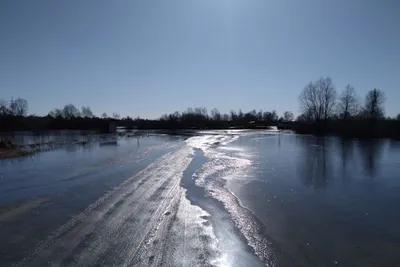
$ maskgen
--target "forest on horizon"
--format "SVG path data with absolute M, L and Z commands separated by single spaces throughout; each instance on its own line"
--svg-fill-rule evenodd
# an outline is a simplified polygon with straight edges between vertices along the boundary
M 28 101 L 22 98 L 12 99 L 8 102 L 0 99 L 0 132 L 19 131 L 38 131 L 72 129 L 107 131 L 109 122 L 116 121 L 118 125 L 143 129 L 210 129 L 239 128 L 261 128 L 274 125 L 282 128 L 294 130 L 299 133 L 322 134 L 333 134 L 358 137 L 400 137 L 400 113 L 395 117 L 386 117 L 384 104 L 386 99 L 384 92 L 378 89 L 373 89 L 368 92 L 363 101 L 357 94 L 355 88 L 349 83 L 339 94 L 334 86 L 331 77 L 321 78 L 306 85 L 298 97 L 301 113 L 296 119 L 292 111 L 285 111 L 280 117 L 275 110 L 265 111 L 254 109 L 245 113 L 241 110 L 228 113 L 221 113 L 215 108 L 208 112 L 207 108 L 189 108 L 185 111 L 162 115 L 159 119 L 152 120 L 128 117 L 122 118 L 116 111 L 110 116 L 104 113 L 97 117 L 88 105 L 79 109 L 72 104 L 67 104 L 62 108 L 56 108 L 52 110 L 45 116 L 28 115 Z

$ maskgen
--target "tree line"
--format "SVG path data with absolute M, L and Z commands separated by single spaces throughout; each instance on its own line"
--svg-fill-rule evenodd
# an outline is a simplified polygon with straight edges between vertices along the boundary
M 132 122 L 134 120 L 128 116 L 129 117 L 122 118 L 116 111 L 109 117 L 105 112 L 99 118 L 94 114 L 89 106 L 84 106 L 80 109 L 76 108 L 73 104 L 68 104 L 61 108 L 57 108 L 52 110 L 45 116 L 28 115 L 28 101 L 21 98 L 11 99 L 9 103 L 1 98 L 0 101 L 0 132 L 15 131 L 41 131 L 50 130 L 73 129 L 104 131 L 108 131 L 108 126 L 110 121 Z
M 220 129 L 232 127 L 247 128 L 263 127 L 277 124 L 281 122 L 289 122 L 294 120 L 294 114 L 290 111 L 286 111 L 280 117 L 275 110 L 268 111 L 254 110 L 245 113 L 240 109 L 237 111 L 231 110 L 229 114 L 222 114 L 218 109 L 214 108 L 210 112 L 205 108 L 189 108 L 181 113 L 177 111 L 170 114 L 166 114 L 155 120 L 135 119 L 129 116 L 122 118 L 116 111 L 109 117 L 105 112 L 99 117 L 94 114 L 89 106 L 83 106 L 80 110 L 72 104 L 68 104 L 61 108 L 56 108 L 50 111 L 47 116 L 40 117 L 33 115 L 28 115 L 28 102 L 23 99 L 19 98 L 11 101 L 9 105 L 4 99 L 0 103 L 0 131 L 31 130 L 75 129 L 91 129 L 95 130 L 100 129 L 107 129 L 109 121 L 117 121 L 121 126 L 136 127 L 143 129 L 186 129 L 190 128 L 205 129 Z
M 52 109 L 46 116 L 41 117 L 33 115 L 28 115 L 28 102 L 22 98 L 11 99 L 9 103 L 0 99 L 0 131 L 32 130 L 37 131 L 60 129 L 75 129 L 107 131 L 109 122 L 116 121 L 120 126 L 135 127 L 142 129 L 214 129 L 237 128 L 264 128 L 270 126 L 276 126 L 287 129 L 291 129 L 299 133 L 316 134 L 331 134 L 356 137 L 400 137 L 400 114 L 395 118 L 385 117 L 385 93 L 378 89 L 371 89 L 363 99 L 357 95 L 355 88 L 349 84 L 338 94 L 331 78 L 322 78 L 307 84 L 302 90 L 299 96 L 300 114 L 296 119 L 292 111 L 285 111 L 280 117 L 275 110 L 265 111 L 254 109 L 248 112 L 232 110 L 228 113 L 221 113 L 216 107 L 209 112 L 206 108 L 189 108 L 182 112 L 176 111 L 170 114 L 164 114 L 158 119 L 153 120 L 139 119 L 133 119 L 129 116 L 122 118 L 116 111 L 110 116 L 104 113 L 97 117 L 88 105 L 79 109 L 72 104 L 68 104 L 61 108 Z
M 299 95 L 300 114 L 295 120 L 293 113 L 289 111 L 284 112 L 283 116 L 279 117 L 276 111 L 259 111 L 253 110 L 246 113 L 232 111 L 228 114 L 222 114 L 216 109 L 212 109 L 210 115 L 205 108 L 189 109 L 181 113 L 177 112 L 163 115 L 160 119 L 161 128 L 177 129 L 186 128 L 227 128 L 231 127 L 258 128 L 275 125 L 282 128 L 291 129 L 299 133 L 323 135 L 330 134 L 352 137 L 385 137 L 400 138 L 400 114 L 394 118 L 386 117 L 384 104 L 386 99 L 383 91 L 375 88 L 369 91 L 363 99 L 357 95 L 355 87 L 349 84 L 339 93 L 338 93 L 330 77 L 322 77 L 317 80 L 306 85 Z
M 321 78 L 314 82 L 311 82 L 304 87 L 299 97 L 301 113 L 293 127 L 296 131 L 301 133 L 324 134 L 334 134 L 346 136 L 361 137 L 400 137 L 400 114 L 395 118 L 385 117 L 385 109 L 384 104 L 386 99 L 385 94 L 382 90 L 375 88 L 367 92 L 363 100 L 358 96 L 354 87 L 350 84 L 346 86 L 342 92 L 338 95 L 331 78 Z
M 52 110 L 47 115 L 54 118 L 60 117 L 59 118 L 71 119 L 80 117 L 85 118 L 93 118 L 97 117 L 92 111 L 89 106 L 82 106 L 81 111 L 72 104 L 68 104 L 61 108 L 56 108 Z M 4 99 L 0 99 L 0 116 L 4 117 L 6 116 L 23 117 L 28 115 L 28 101 L 21 98 L 11 99 L 9 104 Z M 114 112 L 111 117 L 106 114 L 108 113 L 102 113 L 101 118 L 106 119 L 112 118 L 117 120 L 121 118 L 118 112 Z M 34 114 L 29 116 L 35 116 Z
M 290 111 L 284 112 L 283 116 L 279 116 L 275 110 L 270 111 L 254 110 L 244 113 L 240 108 L 237 112 L 231 109 L 230 113 L 220 113 L 219 109 L 213 108 L 210 113 L 206 108 L 189 108 L 185 111 L 181 112 L 176 111 L 171 114 L 165 114 L 159 119 L 159 123 L 163 128 L 174 129 L 199 128 L 205 128 L 220 129 L 232 127 L 241 128 L 257 128 L 276 125 L 283 122 L 294 121 L 294 114 Z
M 328 77 L 326 78 L 321 78 L 315 82 L 311 82 L 305 86 L 300 95 L 299 98 L 302 113 L 298 120 L 313 121 L 315 122 L 326 121 L 330 119 L 338 119 L 345 120 L 357 118 L 360 119 L 375 120 L 373 121 L 385 119 L 385 110 L 384 108 L 385 96 L 384 92 L 376 88 L 369 91 L 365 97 L 365 100 L 363 106 L 356 92 L 354 86 L 348 84 L 337 99 L 337 93 L 331 79 Z M 400 119 L 400 114 L 396 117 Z

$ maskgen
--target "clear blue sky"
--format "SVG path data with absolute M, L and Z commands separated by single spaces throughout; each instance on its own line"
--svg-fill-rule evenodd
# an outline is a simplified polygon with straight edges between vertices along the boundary
M 72 102 L 78 107 L 89 105 L 96 114 L 118 112 L 122 115 L 156 118 L 163 114 L 192 107 L 218 108 L 222 112 L 241 108 L 244 112 L 253 109 L 276 110 L 280 113 L 286 110 L 299 111 L 298 96 L 305 84 L 322 76 L 330 76 L 339 91 L 348 83 L 353 84 L 362 99 L 367 91 L 376 87 L 386 92 L 386 113 L 392 116 L 400 112 L 400 0 L 291 0 L 257 0 L 137 0 L 115 1 L 91 0 L 42 1 L 2 0 L 0 4 L 0 98 L 22 97 L 28 100 L 30 113 L 45 115 L 52 109 Z

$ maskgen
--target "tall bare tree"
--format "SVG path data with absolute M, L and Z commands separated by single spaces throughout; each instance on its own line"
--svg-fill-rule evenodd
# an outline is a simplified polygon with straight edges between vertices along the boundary
M 220 121 L 221 119 L 221 114 L 218 109 L 215 108 L 211 110 L 211 118 L 216 121 Z
M 380 90 L 375 88 L 367 93 L 365 100 L 364 113 L 367 119 L 374 120 L 383 119 L 385 115 L 384 107 L 383 105 L 385 101 L 385 96 L 384 92 Z
M 238 114 L 238 118 L 239 120 L 243 119 L 244 115 L 244 114 L 241 109 L 239 109 Z
M 82 117 L 89 118 L 93 118 L 94 116 L 93 112 L 92 112 L 90 107 L 88 105 L 87 107 L 83 106 L 81 109 L 81 113 Z
M 294 119 L 294 114 L 290 111 L 285 111 L 284 114 L 283 119 L 286 121 L 293 121 Z
M 48 115 L 54 118 L 61 117 L 63 116 L 63 110 L 57 108 L 55 109 L 51 111 L 50 111 Z
M 8 104 L 7 101 L 3 100 L 5 99 L 0 99 L 0 116 L 5 116 L 9 114 Z
M 107 113 L 104 112 L 101 116 L 103 119 L 107 119 L 108 117 Z
M 230 117 L 228 113 L 227 115 L 226 113 L 222 115 L 223 122 L 224 121 L 226 121 L 224 122 L 229 121 Z
M 19 98 L 18 98 L 15 100 L 12 99 L 10 102 L 10 106 L 9 109 L 11 114 L 15 116 L 25 116 L 27 115 L 28 107 L 28 103 L 25 99 Z
M 62 113 L 63 113 L 63 117 L 68 119 L 75 118 L 80 116 L 80 113 L 78 109 L 72 104 L 68 104 L 64 106 Z
M 257 119 L 258 121 L 262 121 L 263 113 L 262 109 L 261 111 L 260 109 L 259 112 L 257 114 Z
M 336 98 L 336 91 L 331 79 L 328 77 L 326 78 L 321 78 L 314 83 L 311 82 L 305 86 L 299 97 L 301 109 L 304 114 L 311 119 L 315 121 L 326 120 L 333 115 Z
M 230 113 L 230 120 L 233 121 L 237 120 L 238 116 L 236 112 L 233 110 L 231 110 Z
M 120 114 L 116 112 L 115 111 L 112 115 L 113 118 L 118 120 L 119 118 L 120 120 Z
M 345 86 L 345 90 L 341 93 L 337 107 L 339 117 L 344 120 L 356 116 L 359 112 L 359 104 L 354 86 L 350 85 Z
M 266 123 L 276 123 L 274 122 L 278 121 L 279 117 L 276 111 L 274 110 L 270 112 L 268 111 L 264 112 L 263 115 L 263 121 Z

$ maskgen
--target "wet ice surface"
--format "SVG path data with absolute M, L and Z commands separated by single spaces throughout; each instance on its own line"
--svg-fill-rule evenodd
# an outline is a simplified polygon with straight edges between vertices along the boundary
M 264 236 L 278 248 L 275 252 L 278 266 L 397 266 L 400 261 L 400 216 L 398 209 L 400 202 L 400 142 L 388 140 L 342 140 L 338 138 L 321 138 L 282 134 L 273 135 L 258 134 L 238 139 L 225 152 L 232 157 L 251 158 L 252 164 L 244 174 L 233 173 L 225 175 L 227 186 L 240 201 L 241 205 L 250 209 L 262 223 Z
M 163 140 L 154 138 L 142 139 L 140 145 L 133 141 L 121 141 L 118 147 L 95 148 L 93 152 L 80 149 L 69 151 L 59 150 L 39 154 L 37 158 L 30 158 L 23 161 L 4 161 L 0 170 L 2 174 L 2 194 L 0 200 L 3 207 L 0 228 L 2 238 L 0 260 L 1 265 L 32 266 L 207 266 L 263 265 L 261 261 L 254 255 L 235 228 L 223 206 L 218 207 L 213 199 L 206 199 L 204 194 L 196 195 L 196 184 L 184 182 L 191 181 L 196 169 L 206 162 L 205 157 L 199 166 L 195 164 L 200 156 L 193 152 L 195 148 L 179 140 L 167 137 Z M 194 160 L 195 165 L 190 164 Z
M 400 201 L 400 145 L 399 141 L 383 140 L 345 140 L 330 137 L 324 138 L 269 132 L 248 132 L 234 133 L 229 131 L 222 134 L 215 133 L 208 136 L 189 139 L 187 143 L 202 150 L 209 160 L 195 171 L 194 177 L 198 186 L 203 187 L 208 194 L 223 204 L 225 210 L 229 213 L 230 219 L 256 255 L 265 263 L 272 266 L 396 266 L 400 260 L 400 215 L 397 211 Z
M 318 139 L 311 137 L 263 131 L 208 131 L 187 139 L 167 137 L 151 137 L 138 140 L 122 140 L 117 147 L 50 151 L 24 161 L 3 161 L 0 165 L 0 266 L 37 266 L 293 266 L 395 266 L 399 259 L 400 233 L 398 229 L 399 217 L 397 210 L 400 196 L 399 163 L 399 143 L 391 141 L 344 141 L 334 138 Z
M 214 239 L 211 231 L 195 225 L 201 225 L 201 217 L 206 215 L 196 211 L 190 213 L 192 220 L 185 226 L 189 235 L 179 235 L 179 231 L 175 230 L 176 219 L 182 207 L 183 191 L 179 184 L 182 173 L 190 162 L 187 151 L 182 149 L 169 153 L 152 163 L 146 168 L 111 191 L 93 203 L 83 212 L 74 217 L 46 239 L 41 245 L 37 246 L 35 251 L 21 262 L 20 265 L 27 263 L 40 266 L 47 262 L 53 265 L 96 266 L 142 266 L 173 265 L 182 258 L 176 257 L 169 250 L 176 249 L 176 243 L 187 243 L 188 256 L 193 248 L 198 249 L 198 253 L 210 256 L 205 260 L 210 261 L 217 256 L 213 249 L 212 243 Z M 205 238 L 199 240 L 199 236 Z

